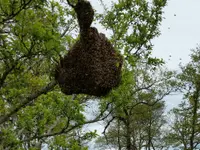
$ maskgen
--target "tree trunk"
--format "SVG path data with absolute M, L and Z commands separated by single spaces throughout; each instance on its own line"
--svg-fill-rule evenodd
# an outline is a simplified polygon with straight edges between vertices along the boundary
M 118 149 L 121 150 L 120 136 L 120 123 L 119 118 L 117 122 L 118 128 L 117 133 L 118 145 Z
M 199 90 L 198 87 L 193 96 L 193 97 L 192 101 L 193 99 L 193 112 L 192 116 L 193 114 L 192 119 L 192 131 L 190 139 L 190 150 L 193 150 L 194 148 L 194 147 L 195 131 L 196 133 L 195 129 L 197 124 L 197 117 L 198 103 L 199 94 Z
M 194 100 L 193 112 L 192 123 L 192 131 L 190 139 L 190 149 L 193 150 L 194 149 L 194 145 L 195 131 L 197 116 L 197 100 Z
M 132 150 L 131 145 L 131 139 L 130 128 L 130 124 L 129 117 L 127 117 L 126 126 L 126 146 L 127 144 L 126 148 L 127 146 L 127 150 Z

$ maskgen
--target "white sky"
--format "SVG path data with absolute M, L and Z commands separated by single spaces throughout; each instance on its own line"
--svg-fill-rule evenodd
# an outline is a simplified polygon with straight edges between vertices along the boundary
M 164 19 L 160 28 L 161 30 L 161 36 L 154 40 L 155 47 L 153 51 L 154 55 L 160 58 L 164 58 L 164 60 L 168 62 L 167 63 L 169 69 L 178 69 L 178 65 L 181 61 L 182 63 L 186 63 L 190 60 L 189 56 L 190 52 L 191 49 L 196 47 L 199 42 L 200 44 L 200 22 L 199 18 L 200 12 L 200 0 L 170 0 L 164 10 L 164 17 L 167 19 Z M 167 59 L 169 59 L 169 55 L 171 55 L 170 61 Z M 179 59 L 181 58 L 182 60 Z

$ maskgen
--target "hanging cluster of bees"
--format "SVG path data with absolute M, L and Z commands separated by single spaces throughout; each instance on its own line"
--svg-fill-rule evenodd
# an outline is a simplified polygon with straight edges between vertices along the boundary
M 97 28 L 90 27 L 92 23 L 94 15 L 94 11 L 91 5 L 88 1 L 83 0 L 79 0 L 75 6 L 71 5 L 74 9 L 77 15 L 79 25 L 80 29 L 80 38 L 73 46 L 65 56 L 60 61 L 60 62 L 56 68 L 55 78 L 59 84 L 60 87 L 63 93 L 67 95 L 78 94 L 82 93 L 83 94 L 87 94 L 97 96 L 104 96 L 109 93 L 111 89 L 118 86 L 121 80 L 122 56 L 116 52 L 114 48 L 107 38 L 106 38 L 104 34 L 98 32 Z

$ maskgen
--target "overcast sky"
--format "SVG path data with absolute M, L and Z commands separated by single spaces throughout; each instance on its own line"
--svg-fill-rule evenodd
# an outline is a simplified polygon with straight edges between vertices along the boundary
M 190 51 L 191 49 L 196 47 L 199 42 L 200 45 L 200 21 L 199 17 L 200 13 L 200 0 L 170 0 L 164 10 L 164 17 L 167 19 L 164 19 L 160 28 L 161 32 L 161 36 L 154 40 L 155 47 L 153 53 L 155 56 L 163 58 L 167 61 L 167 64 L 170 69 L 177 69 L 181 58 L 181 62 L 184 63 L 188 62 L 190 58 L 189 57 Z M 168 60 L 170 55 L 172 56 L 168 62 Z

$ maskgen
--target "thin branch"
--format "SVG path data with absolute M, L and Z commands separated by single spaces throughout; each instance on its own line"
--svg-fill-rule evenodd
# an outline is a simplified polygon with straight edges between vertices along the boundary
M 8 75 L 14 70 L 19 63 L 20 60 L 24 58 L 36 55 L 37 54 L 31 54 L 30 52 L 26 54 L 21 56 L 16 60 L 15 59 L 15 63 L 14 61 L 12 65 L 9 69 L 9 66 L 2 75 L 0 79 L 0 90 L 2 88 Z M 31 46 L 29 50 L 25 47 L 28 51 L 31 51 L 33 49 L 34 45 L 32 46 Z
M 68 32 L 73 21 L 72 18 L 68 23 L 70 24 L 67 26 L 63 32 L 60 37 L 62 37 L 60 38 L 64 37 L 67 32 Z
M 110 124 L 115 118 L 114 115 L 111 120 L 110 119 L 105 127 L 103 132 L 101 133 L 104 134 L 106 141 L 107 145 L 109 145 L 109 143 L 106 133 L 106 131 Z
M 16 67 L 16 63 L 12 65 L 13 66 L 7 69 L 6 70 L 3 74 L 1 78 L 0 79 L 0 90 L 3 86 L 3 84 L 4 84 L 7 77 L 10 72 L 12 72 L 12 70 Z
M 23 101 L 17 106 L 13 109 L 7 114 L 2 116 L 0 116 L 0 124 L 1 124 L 9 120 L 10 116 L 11 117 L 28 104 L 40 96 L 40 95 L 45 94 L 46 94 L 56 86 L 57 82 L 55 81 L 51 81 L 48 85 L 44 87 L 37 92 L 30 95 Z
M 38 136 L 34 136 L 30 138 L 20 141 L 21 142 L 19 143 L 28 142 L 32 140 L 37 139 L 42 140 L 40 139 L 45 138 L 58 135 L 65 134 L 69 133 L 70 131 L 74 130 L 74 129 L 87 124 L 95 123 L 95 122 L 104 120 L 109 116 L 111 112 L 106 115 L 103 118 L 102 116 L 106 111 L 108 108 L 110 104 L 111 103 L 108 103 L 105 109 L 95 118 L 91 120 L 87 121 L 82 124 L 79 124 L 75 125 L 68 129 L 70 120 L 68 120 L 67 126 L 66 126 L 59 131 L 60 132 L 49 133 L 50 131 L 46 134 Z
M 14 12 L 11 14 L 5 19 L 4 18 L 2 22 L 0 22 L 1 23 L 3 23 L 13 18 L 19 14 L 22 10 L 26 8 L 26 6 L 28 6 L 31 2 L 33 0 L 29 0 L 28 2 L 22 5 L 20 9 L 16 12 L 14 14 Z
M 152 139 L 150 142 L 152 146 L 153 150 L 156 150 L 152 141 Z
M 72 3 L 71 4 L 69 0 L 67 0 L 68 5 L 72 7 L 73 9 L 75 7 Z
M 67 130 L 64 131 L 62 130 L 59 132 L 52 133 L 46 134 L 39 136 L 35 136 L 21 141 L 20 143 L 27 142 L 28 142 L 35 139 L 40 139 L 53 136 L 64 134 L 66 134 L 73 130 L 74 129 L 80 127 L 80 124 L 79 124 L 77 125 L 76 125 Z
M 67 130 L 66 131 L 66 127 L 62 129 L 61 130 L 61 131 L 53 133 L 43 134 L 45 135 L 36 136 L 26 139 L 22 141 L 21 142 L 21 143 L 30 141 L 36 139 L 40 139 L 53 136 L 59 135 L 66 134 L 75 129 L 76 128 L 77 128 L 83 125 L 94 123 L 98 121 L 101 121 L 105 119 L 105 117 L 101 118 L 103 119 L 98 119 L 101 117 L 97 116 L 95 119 L 87 121 L 86 122 L 82 124 L 78 124 L 73 126 Z
M 196 148 L 200 143 L 200 142 L 195 142 L 194 144 L 194 148 Z
M 107 14 L 108 10 L 108 9 L 104 3 L 103 0 L 99 0 L 102 6 L 103 6 L 104 12 L 106 12 Z
M 140 91 L 144 90 L 148 90 L 149 89 L 157 83 L 159 82 L 157 81 L 156 81 L 151 84 L 147 86 L 138 88 L 132 92 L 132 96 L 133 95 Z
M 108 121 L 106 126 L 105 127 L 103 132 L 101 133 L 105 135 L 106 131 L 110 124 L 115 118 L 114 115 L 111 120 Z
M 68 120 L 67 126 L 66 126 L 63 128 L 58 132 L 53 133 L 49 133 L 42 135 L 38 136 L 34 136 L 30 138 L 20 141 L 20 143 L 27 142 L 28 142 L 35 139 L 40 139 L 49 137 L 63 134 L 67 134 L 68 133 L 76 128 L 77 128 L 83 125 L 94 123 L 98 121 L 100 121 L 104 120 L 109 116 L 111 112 L 106 115 L 103 118 L 102 116 L 108 108 L 110 104 L 111 103 L 108 103 L 105 109 L 95 118 L 91 120 L 87 121 L 86 122 L 82 124 L 78 124 L 71 127 L 72 128 L 67 129 L 69 126 L 69 121 L 71 120 Z

